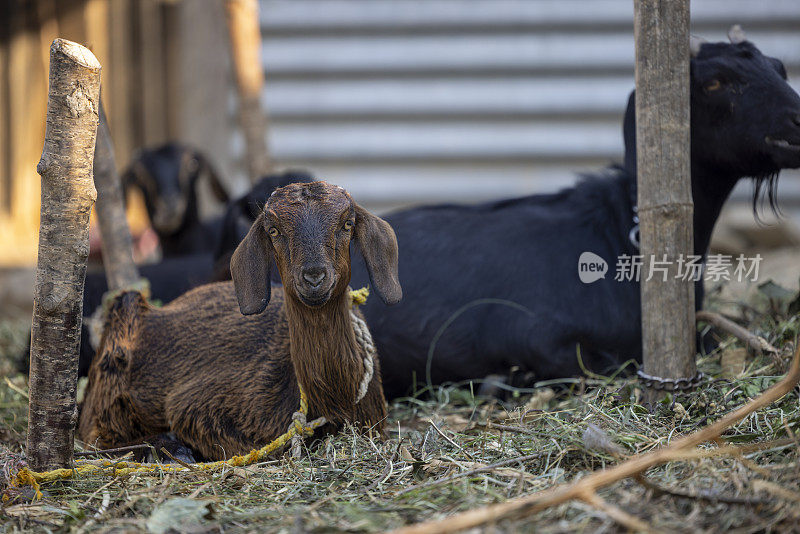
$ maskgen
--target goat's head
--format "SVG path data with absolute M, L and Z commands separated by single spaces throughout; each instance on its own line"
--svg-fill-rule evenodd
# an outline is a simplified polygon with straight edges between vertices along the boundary
M 358 206 L 344 189 L 324 182 L 291 184 L 276 190 L 271 196 L 245 238 L 235 251 L 231 260 L 231 272 L 241 312 L 246 315 L 263 312 L 270 298 L 270 272 L 273 261 L 277 266 L 288 298 L 296 299 L 310 307 L 318 307 L 341 295 L 347 288 L 351 275 L 349 248 L 351 240 L 356 241 L 366 262 L 372 285 L 385 303 L 394 304 L 400 300 L 402 293 L 398 278 L 398 251 L 396 237 L 389 224 Z
M 138 187 L 142 192 L 150 220 L 158 235 L 171 235 L 179 230 L 187 217 L 187 210 L 196 209 L 196 187 L 198 179 L 204 174 L 208 174 L 214 196 L 221 202 L 228 202 L 228 196 L 215 170 L 208 160 L 199 151 L 177 143 L 168 143 L 158 147 L 139 150 L 134 156 L 133 161 L 123 175 L 123 182 L 126 187 Z
M 693 38 L 691 45 L 691 90 L 692 160 L 721 171 L 735 178 L 746 176 L 755 177 L 759 186 L 765 183 L 774 187 L 774 177 L 782 168 L 800 168 L 800 96 L 788 85 L 786 70 L 780 60 L 762 54 L 751 42 L 747 41 L 740 27 L 734 26 L 729 33 L 730 43 L 706 43 Z

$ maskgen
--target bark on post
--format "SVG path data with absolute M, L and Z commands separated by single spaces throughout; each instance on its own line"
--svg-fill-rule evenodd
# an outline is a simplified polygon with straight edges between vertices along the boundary
M 635 0 L 636 80 L 636 121 L 638 188 L 641 252 L 644 261 L 641 274 L 642 325 L 644 373 L 665 378 L 693 377 L 696 373 L 695 352 L 694 288 L 692 281 L 678 278 L 679 257 L 687 258 L 693 251 L 692 217 L 693 213 L 690 176 L 689 69 L 689 0 Z M 651 271 L 652 260 L 668 262 L 666 280 L 659 269 L 665 265 L 656 263 Z M 651 402 L 659 397 L 658 391 L 650 391 L 646 399 Z
M 102 239 L 103 262 L 109 291 L 113 291 L 134 286 L 139 280 L 139 273 L 132 256 L 132 240 L 126 217 L 121 183 L 115 162 L 114 149 L 106 116 L 101 102 L 93 169 L 94 181 L 97 192 L 96 212 Z
M 82 296 L 89 246 L 88 232 L 90 211 L 96 197 L 92 176 L 92 166 L 98 120 L 100 64 L 92 53 L 81 45 L 57 38 L 50 48 L 49 90 L 44 147 L 37 169 L 42 178 L 40 231 L 34 301 L 30 371 L 30 390 L 27 453 L 29 464 L 35 470 L 68 467 L 72 460 L 74 430 L 77 417 L 76 390 L 82 311 Z
M 271 163 L 267 143 L 267 116 L 261 106 L 260 100 L 264 82 L 264 74 L 261 59 L 261 43 L 260 26 L 257 0 L 224 0 L 230 37 L 230 45 L 239 99 L 239 121 L 245 140 L 248 171 L 251 183 L 255 183 L 259 178 L 270 171 Z

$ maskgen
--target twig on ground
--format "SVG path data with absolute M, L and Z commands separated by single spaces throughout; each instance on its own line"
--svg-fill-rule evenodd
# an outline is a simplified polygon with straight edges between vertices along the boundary
M 675 497 L 713 502 L 719 502 L 731 504 L 754 505 L 761 505 L 770 503 L 771 501 L 765 499 L 729 496 L 716 494 L 709 491 L 687 492 L 677 490 L 659 485 L 649 479 L 643 475 L 639 474 L 633 478 L 644 487 L 653 491 L 657 494 L 667 494 Z
M 24 398 L 29 399 L 29 394 L 23 389 L 16 385 L 7 377 L 4 377 L 6 384 L 10 389 L 23 396 Z
M 765 352 L 771 354 L 776 354 L 780 352 L 763 338 L 754 334 L 732 321 L 719 314 L 709 311 L 701 310 L 696 313 L 696 320 L 700 322 L 705 322 L 735 337 L 741 341 L 751 350 L 758 354 Z
M 493 429 L 504 431 L 536 435 L 536 432 L 526 428 L 517 426 L 512 426 L 495 423 L 491 421 L 484 422 L 476 422 L 475 425 L 484 427 L 488 430 Z
M 649 524 L 638 518 L 609 503 L 593 492 L 585 496 L 583 500 L 595 508 L 602 511 L 615 521 L 620 524 L 626 527 L 633 532 L 642 532 L 653 533 L 662 531 L 654 528 Z
M 790 490 L 782 487 L 774 483 L 764 480 L 754 480 L 753 485 L 754 489 L 758 490 L 765 491 L 779 498 L 789 501 L 800 503 L 800 492 Z
M 109 449 L 100 449 L 88 451 L 83 451 L 75 452 L 73 456 L 80 457 L 91 456 L 95 456 L 105 454 L 125 453 L 144 449 L 148 449 L 151 447 L 146 444 L 141 444 Z
M 489 471 L 512 464 L 536 459 L 546 455 L 546 453 L 538 453 L 509 459 L 466 471 L 441 479 L 430 481 L 403 489 L 395 494 L 395 496 L 400 496 L 416 490 L 427 489 L 440 485 L 446 484 L 457 479 L 470 476 L 484 472 Z
M 170 458 L 172 460 L 182 466 L 192 471 L 196 471 L 197 469 L 196 467 L 186 462 L 179 459 L 170 453 L 165 447 L 161 447 L 160 451 Z
M 469 458 L 474 460 L 474 458 L 471 454 L 456 443 L 450 438 L 444 434 L 444 433 L 436 424 L 432 419 L 430 423 L 433 428 L 446 440 Z

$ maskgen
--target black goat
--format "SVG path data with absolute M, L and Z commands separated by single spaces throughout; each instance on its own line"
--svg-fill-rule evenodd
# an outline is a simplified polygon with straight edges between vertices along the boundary
M 636 193 L 634 98 L 630 97 L 625 122 L 625 164 L 586 178 L 575 186 L 555 194 L 531 196 L 472 206 L 442 205 L 398 212 L 385 218 L 396 231 L 400 254 L 400 280 L 406 296 L 400 305 L 388 308 L 371 301 L 363 308 L 383 361 L 385 393 L 391 398 L 408 392 L 416 375 L 417 384 L 474 379 L 497 373 L 504 374 L 514 365 L 542 380 L 581 374 L 576 347 L 588 369 L 603 372 L 633 358 L 641 360 L 641 323 L 639 283 L 614 281 L 613 270 L 619 256 L 639 254 L 631 237 Z M 764 191 L 772 204 L 779 170 L 800 167 L 800 97 L 788 86 L 782 62 L 764 55 L 749 41 L 731 43 L 708 43 L 693 49 L 691 64 L 691 159 L 695 254 L 705 255 L 721 208 L 740 177 L 751 177 L 755 184 L 755 201 Z M 595 252 L 609 263 L 613 275 L 589 284 L 580 283 L 577 270 L 578 258 L 585 251 Z M 353 262 L 353 288 L 367 282 L 367 274 L 360 262 Z M 702 303 L 702 281 L 696 285 L 697 305 Z
M 219 239 L 214 254 L 215 272 L 214 277 L 215 281 L 231 280 L 230 265 L 230 260 L 234 251 L 247 234 L 272 193 L 277 189 L 293 183 L 307 183 L 315 181 L 314 177 L 308 172 L 301 170 L 287 170 L 281 173 L 271 174 L 261 178 L 251 189 L 247 194 L 229 204 L 223 217 Z M 273 273 L 273 281 L 280 283 L 277 273 Z
M 204 155 L 192 148 L 176 143 L 168 143 L 158 147 L 143 149 L 135 155 L 133 161 L 123 174 L 122 180 L 125 188 L 136 187 L 142 192 L 147 211 L 152 225 L 159 238 L 163 257 L 168 257 L 212 251 L 219 234 L 220 222 L 218 218 L 208 221 L 201 221 L 198 206 L 197 189 L 198 179 L 206 173 L 209 177 L 211 188 L 216 199 L 224 203 L 228 203 L 229 197 L 213 167 Z

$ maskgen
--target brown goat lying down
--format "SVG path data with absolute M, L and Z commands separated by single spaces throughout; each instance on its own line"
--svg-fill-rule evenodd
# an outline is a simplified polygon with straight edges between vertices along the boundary
M 141 441 L 145 437 L 170 432 L 207 460 L 220 459 L 261 447 L 287 430 L 300 403 L 299 383 L 308 396 L 310 420 L 324 415 L 328 422 L 324 430 L 332 431 L 349 421 L 381 432 L 386 412 L 377 354 L 373 358 L 374 370 L 370 380 L 366 350 L 356 341 L 350 315 L 350 241 L 355 239 L 366 262 L 374 288 L 386 304 L 398 303 L 402 294 L 397 275 L 398 251 L 394 233 L 389 224 L 358 206 L 343 189 L 323 182 L 294 184 L 276 190 L 231 259 L 232 281 L 201 286 L 160 309 L 149 305 L 138 292 L 127 292 L 115 299 L 108 313 L 100 349 L 91 369 L 78 429 L 80 439 L 104 448 Z M 284 285 L 270 288 L 270 268 L 275 262 Z

